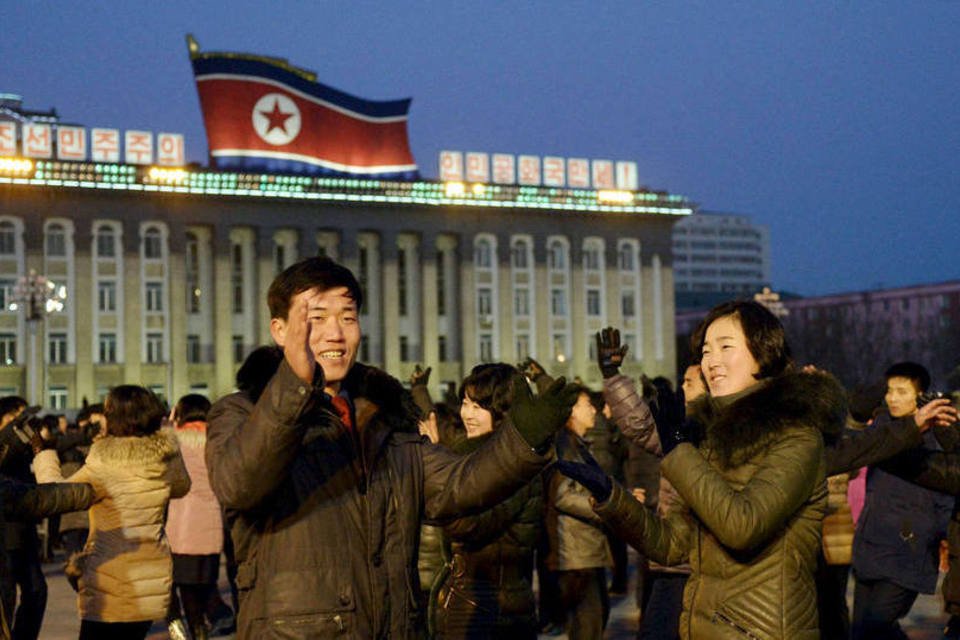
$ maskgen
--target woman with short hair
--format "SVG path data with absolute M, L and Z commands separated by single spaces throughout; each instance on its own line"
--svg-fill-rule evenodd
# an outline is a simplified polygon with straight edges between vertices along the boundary
M 108 639 L 143 640 L 154 620 L 163 619 L 167 611 L 171 586 L 171 554 L 162 528 L 169 500 L 186 494 L 191 485 L 175 436 L 170 429 L 160 429 L 166 413 L 164 406 L 152 392 L 140 386 L 120 385 L 110 390 L 105 402 L 106 434 L 93 441 L 83 466 L 66 480 L 91 484 L 99 500 L 90 509 L 90 534 L 83 551 L 70 560 L 77 573 L 78 606 L 81 619 L 80 640 Z M 38 482 L 63 482 L 56 451 L 44 450 L 35 455 L 34 467 Z

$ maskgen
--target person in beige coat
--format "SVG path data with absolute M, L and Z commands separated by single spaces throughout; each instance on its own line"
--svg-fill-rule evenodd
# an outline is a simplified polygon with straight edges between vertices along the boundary
M 165 414 L 164 407 L 152 392 L 140 386 L 122 385 L 111 390 L 105 402 L 107 434 L 93 442 L 84 465 L 66 480 L 91 484 L 99 500 L 90 509 L 90 534 L 84 550 L 73 562 L 78 571 L 78 607 L 81 620 L 80 640 L 115 638 L 143 640 L 153 620 L 162 619 L 167 612 L 172 580 L 170 550 L 163 531 L 164 518 L 170 498 L 185 496 L 191 485 L 173 430 L 160 428 Z M 63 482 L 56 451 L 44 450 L 35 455 L 34 467 L 38 482 Z

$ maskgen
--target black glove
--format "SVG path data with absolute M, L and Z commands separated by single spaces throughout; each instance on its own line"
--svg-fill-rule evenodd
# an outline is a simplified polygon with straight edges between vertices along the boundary
M 529 357 L 517 365 L 517 367 L 526 378 L 535 384 L 538 378 L 546 374 L 545 370 L 537 361 L 530 357 Z
M 610 478 L 597 462 L 586 447 L 578 444 L 578 450 L 583 462 L 577 462 L 569 460 L 558 460 L 556 465 L 559 472 L 580 484 L 588 490 L 596 501 L 600 503 L 604 502 L 609 498 L 612 491 L 612 482 Z
M 675 393 L 665 381 L 657 380 L 652 383 L 657 389 L 656 395 L 649 404 L 655 421 L 664 457 L 680 443 L 693 441 L 686 421 L 685 398 L 681 387 Z
M 555 433 L 564 426 L 580 392 L 576 386 L 567 384 L 563 377 L 557 379 L 547 389 L 537 396 L 533 396 L 527 383 L 523 378 L 517 376 L 514 380 L 513 392 L 509 414 L 514 425 L 526 441 L 533 449 L 542 454 L 550 444 Z
M 432 369 L 430 366 L 424 369 L 418 364 L 417 364 L 409 379 L 411 387 L 418 386 L 418 385 L 427 386 Z
M 622 345 L 619 330 L 609 326 L 596 334 L 597 354 L 598 365 L 604 379 L 616 376 L 628 350 L 628 345 Z

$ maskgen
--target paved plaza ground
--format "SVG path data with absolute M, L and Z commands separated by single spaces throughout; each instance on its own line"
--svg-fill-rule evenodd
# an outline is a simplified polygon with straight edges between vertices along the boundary
M 62 560 L 44 566 L 49 592 L 48 605 L 41 636 L 41 640 L 76 640 L 80 623 L 77 618 L 75 594 L 68 584 L 61 570 Z M 904 627 L 911 640 L 933 640 L 940 637 L 946 618 L 941 609 L 940 594 L 933 596 L 921 595 L 911 612 Z M 605 637 L 609 640 L 626 640 L 634 637 L 637 625 L 637 611 L 632 594 L 627 597 L 614 598 L 611 619 Z M 150 640 L 165 640 L 168 636 L 163 624 L 156 624 L 150 634 Z M 225 582 L 221 581 L 225 597 L 229 603 Z M 562 640 L 566 636 L 561 636 L 556 640 Z M 848 596 L 852 598 L 852 588 Z

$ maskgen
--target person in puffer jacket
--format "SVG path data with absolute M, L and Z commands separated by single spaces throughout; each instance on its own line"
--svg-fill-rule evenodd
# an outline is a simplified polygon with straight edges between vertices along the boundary
M 74 564 L 80 572 L 78 583 L 78 605 L 81 622 L 79 640 L 93 640 L 106 637 L 138 640 L 145 637 L 153 620 L 165 618 L 169 602 L 172 572 L 170 550 L 163 532 L 163 523 L 169 500 L 185 495 L 191 486 L 173 429 L 160 429 L 166 411 L 155 395 L 145 388 L 133 385 L 120 385 L 110 391 L 105 402 L 107 435 L 94 441 L 83 466 L 66 481 L 90 483 L 99 499 L 90 509 L 90 534 L 83 552 Z M 34 467 L 38 482 L 63 482 L 57 451 L 44 449 L 35 456 Z
M 664 456 L 660 469 L 676 490 L 680 500 L 664 516 L 653 514 L 593 465 L 558 462 L 558 468 L 592 490 L 595 511 L 608 526 L 663 565 L 690 562 L 691 575 L 685 587 L 680 625 L 681 638 L 696 640 L 816 640 L 819 635 L 814 576 L 821 540 L 821 526 L 827 498 L 822 434 L 840 432 L 846 415 L 845 393 L 837 381 L 824 373 L 795 370 L 780 321 L 762 305 L 751 301 L 735 301 L 712 308 L 691 339 L 692 352 L 700 364 L 710 393 L 691 405 L 685 421 L 657 420 L 658 433 Z M 698 447 L 690 443 L 692 433 L 704 434 Z

